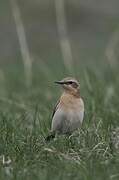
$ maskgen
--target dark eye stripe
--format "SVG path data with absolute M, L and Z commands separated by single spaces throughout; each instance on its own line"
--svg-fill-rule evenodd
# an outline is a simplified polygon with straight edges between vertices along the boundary
M 77 88 L 78 86 L 79 85 L 75 82 L 70 81 L 66 82 L 65 83 L 65 84 L 70 85 L 72 85 L 72 87 Z
M 73 82 L 72 81 L 68 81 L 68 82 L 65 83 L 67 84 L 72 84 Z
M 72 82 L 70 81 L 64 83 L 66 84 L 69 85 L 67 84 L 72 84 Z

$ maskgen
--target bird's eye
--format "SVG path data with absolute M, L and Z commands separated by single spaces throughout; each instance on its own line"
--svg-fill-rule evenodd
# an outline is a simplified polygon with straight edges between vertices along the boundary
M 73 84 L 73 82 L 71 81 L 66 82 L 67 85 Z

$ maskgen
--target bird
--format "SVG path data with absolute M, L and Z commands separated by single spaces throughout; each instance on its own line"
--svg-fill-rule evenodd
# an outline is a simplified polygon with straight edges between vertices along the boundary
M 63 92 L 57 103 L 53 111 L 52 116 L 51 133 L 46 137 L 46 141 L 49 141 L 54 138 L 56 134 L 61 135 L 65 134 L 70 135 L 79 128 L 81 127 L 84 117 L 84 102 L 80 94 L 80 83 L 74 78 L 70 77 L 66 77 L 60 81 L 55 81 L 55 83 L 59 85 L 63 88 Z

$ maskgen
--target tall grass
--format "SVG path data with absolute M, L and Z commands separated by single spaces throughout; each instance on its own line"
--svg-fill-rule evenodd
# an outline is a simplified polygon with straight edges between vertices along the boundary
M 58 88 L 53 83 L 54 79 L 50 76 L 48 81 L 42 81 L 42 77 L 44 77 L 44 71 L 37 71 L 34 65 L 34 71 L 33 84 L 29 92 L 25 87 L 21 87 L 21 91 L 18 92 L 15 83 L 13 89 L 8 92 L 14 95 L 10 98 L 6 97 L 6 101 L 0 101 L 0 180 L 9 179 L 25 180 L 42 179 L 55 179 L 57 180 L 62 179 L 66 180 L 68 179 L 95 180 L 100 180 L 104 179 L 109 180 L 113 179 L 117 180 L 119 177 L 118 171 L 119 167 L 119 150 L 117 145 L 118 141 L 119 114 L 118 97 L 118 89 L 119 85 L 116 73 L 109 77 L 111 69 L 105 69 L 100 76 L 96 73 L 95 68 L 89 69 L 85 69 L 86 72 L 82 72 L 82 76 L 80 76 L 81 86 L 81 93 L 85 102 L 85 116 L 83 125 L 81 130 L 77 131 L 70 139 L 64 136 L 60 136 L 49 143 L 46 143 L 44 139 L 47 135 L 49 131 L 51 122 L 51 115 L 52 109 L 60 93 Z M 114 91 L 110 94 L 108 89 L 110 84 L 114 87 Z M 13 74 L 18 79 L 16 72 L 13 70 Z M 6 81 L 9 85 L 11 84 L 10 80 Z M 57 74 L 52 74 L 56 77 L 60 76 Z M 6 74 L 6 80 L 9 78 Z M 62 65 L 58 68 L 62 69 Z M 20 105 L 24 103 L 24 107 Z M 19 85 L 22 82 L 18 81 Z M 111 98 L 108 98 L 109 94 Z M 52 73 L 54 72 L 52 68 Z

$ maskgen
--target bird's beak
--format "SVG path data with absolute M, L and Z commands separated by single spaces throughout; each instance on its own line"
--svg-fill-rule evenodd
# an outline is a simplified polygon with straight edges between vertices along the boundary
M 62 81 L 55 81 L 56 84 L 64 84 L 64 82 Z

